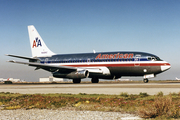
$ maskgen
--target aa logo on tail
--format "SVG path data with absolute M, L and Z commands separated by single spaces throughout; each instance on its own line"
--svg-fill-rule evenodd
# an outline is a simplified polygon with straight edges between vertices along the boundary
M 35 38 L 34 42 L 33 40 L 33 44 L 32 48 L 42 46 L 40 39 L 37 38 L 39 37 Z

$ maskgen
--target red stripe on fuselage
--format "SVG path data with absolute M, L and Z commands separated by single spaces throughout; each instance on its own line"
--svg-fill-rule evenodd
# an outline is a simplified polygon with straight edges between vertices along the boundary
M 91 64 L 85 64 L 77 65 L 79 64 L 75 65 L 63 65 L 63 66 L 78 67 L 132 67 L 135 66 L 133 67 L 140 66 L 167 66 L 165 65 L 170 66 L 170 64 L 168 63 L 134 63 L 120 64 L 93 64 L 89 63 Z

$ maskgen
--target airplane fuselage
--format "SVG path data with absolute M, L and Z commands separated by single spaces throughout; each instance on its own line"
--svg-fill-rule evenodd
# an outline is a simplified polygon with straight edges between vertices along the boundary
M 92 53 L 72 54 L 60 54 L 54 55 L 50 57 L 40 57 L 39 59 L 41 60 L 40 63 L 45 64 L 57 65 L 61 66 L 65 66 L 90 69 L 90 73 L 88 77 L 92 78 L 93 77 L 95 76 L 99 78 L 108 79 L 119 78 L 122 76 L 142 76 L 152 74 L 156 75 L 157 74 L 162 72 L 166 70 L 166 68 L 169 68 L 170 64 L 162 60 L 157 56 L 152 54 L 141 52 L 124 52 L 126 51 L 120 52 L 121 51 L 117 52 L 112 52 Z M 91 73 L 91 69 L 95 68 L 93 69 L 99 69 L 103 71 L 104 72 L 100 74 L 94 73 L 96 74 Z M 55 77 L 62 77 L 66 78 L 66 74 L 57 76 L 59 75 L 54 74 Z

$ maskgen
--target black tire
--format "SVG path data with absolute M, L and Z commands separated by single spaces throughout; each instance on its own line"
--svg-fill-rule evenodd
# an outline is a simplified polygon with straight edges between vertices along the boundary
M 12 81 L 4 81 L 4 84 L 12 84 Z
M 92 78 L 91 81 L 93 83 L 98 83 L 99 81 L 99 79 L 97 78 Z
M 73 79 L 73 83 L 80 83 L 81 81 L 81 79 Z
M 148 79 L 144 79 L 143 81 L 144 83 L 148 83 L 149 80 Z

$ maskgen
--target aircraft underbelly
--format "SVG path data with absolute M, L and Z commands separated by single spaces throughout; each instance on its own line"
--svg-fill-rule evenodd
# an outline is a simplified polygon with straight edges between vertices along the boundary
M 161 72 L 161 70 L 160 66 L 136 66 L 132 67 L 108 67 L 112 75 L 121 76 L 142 76 L 148 74 L 157 74 Z

